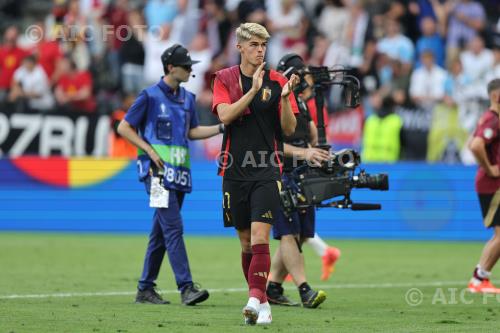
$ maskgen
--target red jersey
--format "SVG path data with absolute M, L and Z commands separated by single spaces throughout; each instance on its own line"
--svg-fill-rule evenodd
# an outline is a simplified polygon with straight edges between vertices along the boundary
M 28 55 L 28 53 L 26 50 L 16 47 L 12 48 L 8 47 L 0 47 L 0 89 L 8 89 L 10 88 L 13 75 L 16 70 L 21 64 L 24 57 Z
M 59 80 L 57 85 L 61 87 L 65 93 L 70 95 L 75 93 L 81 89 L 85 87 L 90 87 L 92 90 L 92 78 L 89 72 L 85 71 L 81 71 L 72 75 L 64 74 Z M 92 94 L 88 99 L 82 101 L 72 102 L 72 105 L 77 109 L 90 112 L 96 111 L 95 110 L 96 103 Z
M 54 72 L 57 60 L 61 58 L 63 54 L 59 45 L 58 41 L 42 41 L 36 46 L 33 51 L 38 57 L 38 62 L 42 67 L 46 73 L 49 80 Z
M 281 106 L 281 94 L 283 86 L 287 83 L 286 78 L 274 70 L 266 70 L 263 79 L 263 85 L 239 119 L 237 119 L 227 126 L 223 138 L 221 153 L 223 159 L 217 173 L 227 179 L 241 181 L 280 180 L 282 168 L 282 132 L 280 120 Z M 233 104 L 252 88 L 252 77 L 247 77 L 239 71 L 239 66 L 235 66 L 216 73 L 213 89 L 213 97 L 212 112 L 217 115 L 217 106 L 222 103 Z M 294 95 L 290 94 L 289 98 L 293 112 L 297 114 L 298 110 Z M 238 79 L 241 79 L 242 89 L 240 89 Z
M 485 147 L 489 162 L 493 165 L 500 165 L 500 132 L 499 128 L 500 124 L 499 119 L 499 114 L 491 110 L 487 110 L 482 116 L 478 122 L 477 128 L 474 133 L 474 137 L 479 137 L 483 139 L 485 143 Z M 500 187 L 500 178 L 492 178 L 487 175 L 485 170 L 481 167 L 477 170 L 476 179 L 476 191 L 481 194 L 494 194 Z

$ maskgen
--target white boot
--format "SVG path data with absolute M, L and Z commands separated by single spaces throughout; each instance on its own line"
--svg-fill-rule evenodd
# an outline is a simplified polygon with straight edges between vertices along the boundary
M 255 325 L 257 320 L 259 316 L 259 310 L 260 300 L 254 297 L 250 297 L 247 304 L 243 309 L 243 313 L 245 324 L 250 325 Z
M 256 323 L 260 325 L 266 325 L 271 324 L 272 320 L 271 309 L 269 302 L 264 303 L 260 304 L 259 314 Z

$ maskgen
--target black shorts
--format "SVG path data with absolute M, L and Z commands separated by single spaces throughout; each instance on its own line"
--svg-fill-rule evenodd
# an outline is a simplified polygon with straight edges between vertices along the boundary
M 491 227 L 500 226 L 500 211 L 499 207 L 500 203 L 500 190 L 493 194 L 478 194 L 479 200 L 484 221 L 484 225 L 489 228 Z
M 279 192 L 281 189 L 281 182 L 272 180 L 260 181 L 237 181 L 223 179 L 223 218 L 225 227 L 234 227 L 238 230 L 250 229 L 252 222 L 261 222 L 273 224 L 277 215 L 280 210 L 280 199 Z

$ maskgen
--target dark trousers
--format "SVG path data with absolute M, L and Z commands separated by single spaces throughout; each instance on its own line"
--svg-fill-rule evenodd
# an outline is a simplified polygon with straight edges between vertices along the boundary
M 143 271 L 137 287 L 142 290 L 156 286 L 155 281 L 157 278 L 166 251 L 174 274 L 178 289 L 181 290 L 192 283 L 192 279 L 186 250 L 183 238 L 183 227 L 182 218 L 180 214 L 184 193 L 171 190 L 169 196 L 169 203 L 168 208 L 157 208 L 154 213 L 153 224 L 145 257 Z M 149 193 L 149 184 L 146 183 L 147 188 Z

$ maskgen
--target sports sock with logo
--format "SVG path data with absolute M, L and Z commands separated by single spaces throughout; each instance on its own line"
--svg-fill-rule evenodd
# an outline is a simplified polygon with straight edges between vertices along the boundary
M 266 289 L 267 278 L 270 270 L 270 266 L 271 262 L 270 257 L 269 244 L 258 244 L 252 246 L 252 257 L 251 262 L 248 273 L 249 295 L 250 297 L 254 297 L 260 299 L 261 303 L 267 302 Z

